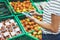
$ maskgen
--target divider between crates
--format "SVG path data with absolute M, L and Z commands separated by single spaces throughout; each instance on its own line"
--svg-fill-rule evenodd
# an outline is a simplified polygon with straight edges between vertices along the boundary
M 31 12 L 31 13 L 34 13 L 33 10 L 35 10 L 35 12 L 39 13 L 39 14 L 43 14 L 43 10 L 38 10 L 38 8 L 36 7 L 36 5 L 35 5 L 33 0 L 30 0 L 30 1 L 23 1 L 23 0 L 21 0 L 21 2 L 20 1 L 15 0 L 16 1 L 11 3 L 11 1 L 14 1 L 14 0 L 0 0 L 0 3 L 2 3 L 3 4 L 4 3 L 4 6 L 2 6 L 3 7 L 6 5 L 6 7 L 4 9 L 6 8 L 6 10 L 3 10 L 4 11 L 3 14 L 0 14 L 0 15 L 2 15 L 2 16 L 0 16 L 0 22 L 1 22 L 1 24 L 3 24 L 3 26 L 5 30 L 3 30 L 3 32 L 2 32 L 4 36 L 3 37 L 4 37 L 4 39 L 6 39 L 6 40 L 42 40 L 42 31 L 41 31 L 41 27 L 37 24 L 28 18 L 26 16 L 22 14 L 22 12 L 30 13 Z M 41 18 L 42 16 L 38 16 L 38 18 L 37 19 L 41 21 L 43 19 Z M 15 6 L 17 7 L 17 10 L 13 10 L 16 9 L 16 8 L 12 8 Z M 21 5 L 14 5 L 14 3 L 16 4 L 21 4 Z M 26 6 L 26 10 L 25 7 L 23 8 L 23 6 Z M 19 9 L 20 6 L 22 9 Z M 1 4 L 0 4 L 0 8 L 1 8 Z M 36 15 L 33 16 L 37 17 Z M 26 20 L 26 23 L 25 23 L 25 20 Z M 27 6 L 29 4 L 29 6 Z M 17 6 L 19 6 L 18 8 Z M 0 13 L 2 13 L 1 11 Z M 6 13 L 6 15 L 4 15 Z M 8 15 L 7 13 L 9 13 Z M 22 3 L 22 2 L 24 2 Z M 22 7 L 21 6 L 22 5 Z M 5 12 L 5 11 L 7 11 Z M 18 11 L 16 12 L 16 11 Z M 5 23 L 5 22 L 7 22 Z M 17 3 L 18 2 L 18 3 Z M 27 2 L 27 3 L 26 2 Z M 23 3 L 24 3 L 24 4 Z M 26 3 L 26 4 L 25 4 Z M 26 5 L 27 4 L 27 5 Z M 13 5 L 14 5 L 14 6 Z M 1 10 L 2 10 L 2 9 Z M 31 11 L 32 11 L 32 12 Z M 24 21 L 24 22 L 23 22 Z M 25 23 L 25 24 L 24 23 Z M 27 25 L 28 24 L 28 25 Z M 27 27 L 27 28 L 26 28 Z
M 8 39 L 11 40 L 38 40 L 38 39 L 27 34 L 22 34 L 24 35 L 19 35 L 19 36 L 12 39 Z

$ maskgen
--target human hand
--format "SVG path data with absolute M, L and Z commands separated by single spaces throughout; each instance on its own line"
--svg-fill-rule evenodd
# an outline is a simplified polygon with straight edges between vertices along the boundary
M 40 14 L 34 10 L 32 10 L 31 12 L 30 10 L 30 15 L 37 15 L 42 16 L 44 14 Z

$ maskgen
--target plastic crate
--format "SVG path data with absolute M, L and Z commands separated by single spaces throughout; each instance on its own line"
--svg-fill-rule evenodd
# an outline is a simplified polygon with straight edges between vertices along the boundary
M 0 17 L 5 16 L 13 15 L 12 14 L 12 12 L 6 2 L 7 1 L 2 1 L 0 0 Z
M 24 35 L 17 35 L 19 36 L 11 39 L 8 40 L 38 40 L 38 39 L 27 34 L 22 34 Z
M 17 15 L 17 16 L 19 20 L 17 20 L 21 22 L 19 22 L 21 26 L 25 31 L 25 33 L 26 33 L 32 36 L 31 33 L 26 31 L 21 21 L 22 20 L 26 18 L 26 16 L 25 15 L 21 16 Z M 37 39 L 39 40 L 38 37 Z M 40 28 L 39 30 L 41 30 Z M 34 32 L 33 30 L 32 32 Z M 40 35 L 42 35 L 41 33 Z M 33 35 L 33 37 L 34 37 L 34 36 Z
M 14 16 L 4 16 L 6 17 L 2 17 L 0 18 L 0 22 L 4 21 L 8 19 L 14 19 L 14 20 L 17 24 L 19 28 L 22 33 L 17 35 L 18 36 L 14 36 L 12 37 L 7 39 L 7 40 L 12 39 L 19 36 L 20 35 L 21 35 L 25 34 L 23 30 L 20 26 L 20 25 L 17 20 L 19 20 Z
M 22 27 L 25 33 L 26 31 L 20 20 L 25 19 L 27 17 L 24 15 L 20 16 L 20 15 L 15 16 L 18 18 L 19 23 L 21 27 L 21 29 Z
M 20 11 L 20 13 L 16 12 L 15 11 L 13 7 L 11 6 L 10 2 L 16 1 L 15 2 L 18 0 L 6 0 L 11 9 L 14 13 L 14 14 L 23 15 Z M 20 0 L 22 2 L 26 0 Z M 32 5 L 35 9 L 36 11 L 36 8 Z M 31 2 L 31 1 L 30 0 L 30 2 Z

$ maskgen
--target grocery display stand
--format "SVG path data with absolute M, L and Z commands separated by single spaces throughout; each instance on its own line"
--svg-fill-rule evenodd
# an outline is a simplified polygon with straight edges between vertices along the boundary
M 20 30 L 21 30 L 22 34 L 20 34 L 11 38 L 9 38 L 5 40 L 17 40 L 18 39 L 18 40 L 27 40 L 28 39 L 28 40 L 36 40 L 37 39 L 31 36 L 25 34 L 24 29 L 21 27 L 21 25 L 19 24 L 18 20 L 15 15 L 13 15 L 13 12 L 11 11 L 10 6 L 7 4 L 6 0 L 0 0 L 0 9 L 2 5 L 1 5 L 1 3 L 4 3 L 4 5 L 6 5 L 5 8 L 7 8 L 10 13 L 9 15 L 7 11 L 6 14 L 8 14 L 8 15 L 4 15 L 5 12 L 0 14 L 0 22 L 4 21 L 4 20 L 7 20 L 7 19 L 14 19 L 17 22 L 17 24 L 19 26 Z M 2 14 L 3 16 L 1 16 Z M 25 36 L 26 38 L 24 38 Z M 4 7 L 4 6 L 3 6 Z
M 8 40 L 39 40 L 39 39 L 31 35 L 29 35 L 31 34 L 27 32 L 23 26 L 20 19 L 24 18 L 26 16 L 21 13 L 19 13 L 15 12 L 15 11 L 11 5 L 10 6 L 10 1 L 13 1 L 11 0 L 0 0 L 0 9 L 1 7 L 1 3 L 5 3 L 3 4 L 7 6 L 5 8 L 9 11 L 7 11 L 5 16 L 4 14 L 5 12 L 1 14 L 0 15 L 0 22 L 8 19 L 14 19 L 15 21 L 16 23 L 17 21 L 17 25 L 18 25 L 20 30 L 21 30 L 22 33 L 18 35 L 7 39 Z M 37 12 L 41 14 L 43 14 L 43 11 L 41 10 L 38 11 L 38 9 L 34 3 L 35 0 L 30 0 L 31 4 L 32 2 L 32 7 L 33 5 L 36 11 Z M 21 0 L 21 1 L 22 1 L 23 0 Z M 4 7 L 4 6 L 3 5 L 3 7 Z M 1 13 L 1 12 L 0 11 L 0 13 Z M 16 15 L 16 13 L 17 13 L 17 14 Z M 2 15 L 2 16 L 1 17 L 1 15 Z M 41 35 L 42 35 L 42 34 L 41 33 Z

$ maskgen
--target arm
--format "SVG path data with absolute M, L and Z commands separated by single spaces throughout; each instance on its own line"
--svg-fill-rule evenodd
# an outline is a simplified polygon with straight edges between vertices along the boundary
M 60 16 L 59 16 L 52 14 L 51 16 L 52 20 L 51 21 L 52 23 L 50 24 L 54 27 L 52 27 L 56 33 L 58 31 L 60 20 Z
M 45 23 L 36 19 L 37 18 L 33 18 L 35 22 L 39 24 L 40 26 L 53 32 L 57 32 L 58 30 L 59 25 L 58 27 L 59 23 L 60 18 L 59 20 L 60 17 L 55 15 L 51 15 L 52 19 L 51 23 L 52 22 L 51 24 Z

